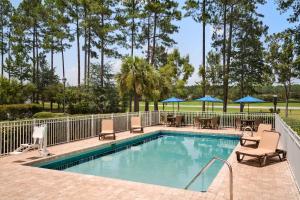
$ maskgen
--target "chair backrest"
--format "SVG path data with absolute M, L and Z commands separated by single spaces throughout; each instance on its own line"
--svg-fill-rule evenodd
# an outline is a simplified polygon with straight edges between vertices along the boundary
M 181 123 L 183 116 L 176 116 L 176 123 Z
M 167 123 L 167 115 L 166 114 L 162 114 L 160 117 L 160 121 L 164 123 Z
M 257 118 L 259 119 L 255 119 L 254 124 L 255 127 L 258 127 L 263 121 L 263 119 L 261 118 Z
M 213 117 L 211 121 L 213 125 L 218 125 L 219 118 L 217 117 Z
M 194 123 L 200 123 L 201 119 L 200 121 L 200 117 L 194 117 Z
M 277 148 L 279 141 L 280 137 L 280 133 L 271 131 L 263 131 L 262 136 L 260 140 L 258 148 L 267 149 L 273 151 L 271 152 L 275 152 Z
M 46 125 L 43 125 L 39 126 L 34 126 L 33 131 L 33 136 L 32 134 L 33 140 L 33 144 L 39 144 L 41 146 L 43 142 L 43 140 L 45 136 L 45 134 L 47 130 L 47 126 Z
M 101 128 L 102 132 L 104 130 L 114 130 L 113 124 L 113 120 L 111 119 L 103 119 L 102 121 Z
M 259 124 L 256 135 L 261 137 L 262 134 L 265 130 L 270 131 L 272 130 L 272 125 L 270 124 Z
M 236 118 L 235 120 L 236 126 L 241 126 L 241 119 L 240 118 Z
M 141 118 L 139 117 L 131 117 L 131 126 L 141 126 Z

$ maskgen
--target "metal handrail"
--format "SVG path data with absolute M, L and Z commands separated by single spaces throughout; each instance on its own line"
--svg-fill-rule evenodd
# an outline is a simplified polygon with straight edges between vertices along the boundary
M 187 190 L 199 176 L 209 168 L 216 160 L 220 160 L 221 161 L 227 165 L 229 170 L 230 186 L 230 192 L 229 190 L 230 194 L 230 200 L 233 200 L 233 178 L 232 167 L 229 163 L 228 161 L 222 159 L 217 157 L 213 157 L 204 167 L 200 170 L 186 186 L 184 189 Z

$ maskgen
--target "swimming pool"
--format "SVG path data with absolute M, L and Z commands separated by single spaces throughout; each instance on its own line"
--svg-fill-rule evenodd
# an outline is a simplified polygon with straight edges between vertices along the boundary
M 112 144 L 99 146 L 99 148 L 78 153 L 71 154 L 57 159 L 36 164 L 33 166 L 77 173 L 114 178 L 145 183 L 160 185 L 178 188 L 184 188 L 187 184 L 212 157 L 216 156 L 226 160 L 236 146 L 239 140 L 239 136 L 234 136 L 215 134 L 204 134 L 185 132 L 162 131 L 140 136 L 122 141 L 117 141 Z M 190 188 L 190 190 L 199 191 L 206 191 L 223 165 L 223 163 L 217 161 L 202 175 L 198 178 Z

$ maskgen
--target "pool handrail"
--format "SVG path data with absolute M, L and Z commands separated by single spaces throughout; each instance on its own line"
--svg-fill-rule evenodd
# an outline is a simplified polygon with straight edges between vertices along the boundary
M 185 187 L 184 189 L 187 190 L 201 174 L 205 172 L 216 160 L 220 160 L 221 161 L 227 165 L 229 170 L 230 186 L 229 190 L 230 194 L 230 200 L 233 200 L 233 176 L 232 167 L 229 162 L 225 160 L 218 157 L 214 157 L 202 168 L 201 169 L 192 179 Z

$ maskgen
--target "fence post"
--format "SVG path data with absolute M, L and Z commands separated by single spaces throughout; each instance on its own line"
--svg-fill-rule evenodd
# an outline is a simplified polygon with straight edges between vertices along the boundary
M 129 113 L 127 111 L 126 116 L 126 130 L 129 130 Z
M 161 114 L 161 110 L 159 110 L 158 113 L 158 124 L 160 124 Z M 156 123 L 155 125 L 157 125 Z
M 152 126 L 152 113 L 153 112 L 149 111 L 148 112 L 150 116 L 149 115 L 150 126 Z
M 70 141 L 70 120 L 68 115 L 67 117 L 67 143 L 71 142 Z
M 94 120 L 94 116 L 92 113 L 91 118 L 91 135 L 93 138 L 96 134 L 94 128 L 95 121 Z

